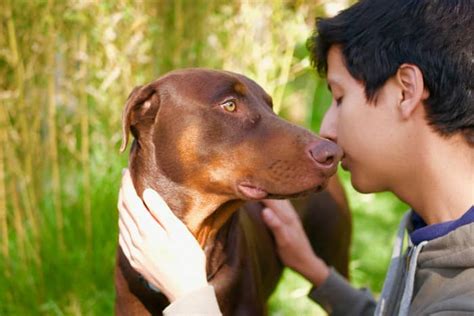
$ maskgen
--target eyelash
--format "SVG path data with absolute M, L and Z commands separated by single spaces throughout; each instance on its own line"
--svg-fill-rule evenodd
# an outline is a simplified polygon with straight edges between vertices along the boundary
M 335 99 L 336 103 L 336 106 L 340 106 L 342 102 L 342 97 Z

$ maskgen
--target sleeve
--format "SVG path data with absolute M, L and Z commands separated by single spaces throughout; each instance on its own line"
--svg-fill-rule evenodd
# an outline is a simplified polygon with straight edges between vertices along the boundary
M 329 314 L 334 316 L 353 315 L 374 315 L 376 303 L 369 290 L 365 289 L 356 289 L 351 286 L 348 281 L 332 268 L 331 269 L 330 274 L 326 281 L 318 287 L 313 287 L 307 296 L 317 303 Z
M 200 289 L 193 291 L 171 303 L 163 312 L 163 316 L 178 316 L 182 315 L 197 316 L 221 316 L 222 314 L 219 308 L 214 288 L 210 285 L 209 285 Z

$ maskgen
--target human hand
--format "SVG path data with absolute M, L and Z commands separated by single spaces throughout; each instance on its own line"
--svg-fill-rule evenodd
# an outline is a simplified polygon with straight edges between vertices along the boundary
M 287 200 L 264 200 L 263 202 L 266 206 L 262 212 L 263 219 L 274 235 L 279 256 L 284 264 L 302 275 L 312 283 L 317 286 L 324 282 L 329 275 L 329 267 L 314 252 L 303 228 L 301 221 L 291 203 Z
M 137 194 L 134 187 L 128 170 L 123 174 L 118 203 L 119 217 L 119 244 L 132 267 L 154 286 L 160 289 L 168 298 L 171 302 L 193 291 L 208 285 L 206 273 L 206 258 L 202 249 L 192 234 L 182 222 L 174 215 L 165 202 L 155 190 L 145 189 L 143 196 L 146 207 Z

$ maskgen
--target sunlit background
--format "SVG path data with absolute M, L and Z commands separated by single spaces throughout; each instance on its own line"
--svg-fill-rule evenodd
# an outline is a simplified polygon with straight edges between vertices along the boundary
M 127 165 L 127 154 L 120 154 L 121 114 L 126 98 L 133 87 L 150 81 L 173 69 L 185 67 L 207 67 L 230 70 L 244 74 L 258 82 L 273 98 L 276 111 L 285 118 L 317 131 L 322 115 L 331 101 L 326 84 L 311 67 L 305 44 L 314 26 L 315 17 L 333 15 L 349 5 L 349 1 L 193 0 L 130 1 L 110 0 L 0 0 L 0 315 L 109 315 L 113 313 L 114 297 L 113 271 L 117 238 L 116 200 L 121 170 Z M 380 291 L 390 254 L 392 240 L 399 218 L 406 207 L 389 194 L 360 195 L 351 188 L 349 174 L 341 172 L 355 218 L 351 262 L 351 280 L 355 285 L 369 287 L 375 295 Z M 270 301 L 270 315 L 319 315 L 324 313 L 305 296 L 311 285 L 290 271 L 286 271 L 283 279 Z

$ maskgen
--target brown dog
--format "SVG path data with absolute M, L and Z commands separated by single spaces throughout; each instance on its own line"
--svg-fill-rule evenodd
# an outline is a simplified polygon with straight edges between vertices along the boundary
M 266 315 L 266 301 L 275 287 L 282 272 L 282 265 L 277 256 L 271 233 L 260 218 L 261 205 L 255 202 L 245 205 L 240 212 L 235 212 L 243 206 L 244 200 L 257 200 L 265 198 L 287 198 L 321 190 L 335 172 L 342 153 L 338 146 L 279 118 L 272 110 L 272 100 L 259 85 L 244 76 L 228 72 L 199 69 L 188 69 L 173 72 L 147 85 L 135 88 L 129 97 L 124 113 L 122 151 L 127 147 L 129 130 L 135 138 L 130 155 L 129 167 L 133 182 L 140 197 L 147 186 L 158 191 L 174 212 L 187 226 L 206 252 L 208 280 L 215 287 L 220 307 L 224 315 Z M 331 181 L 331 194 L 319 193 L 299 202 L 304 225 L 309 229 L 309 237 L 323 259 L 347 275 L 351 222 L 344 194 L 338 181 Z M 119 248 L 116 272 L 116 313 L 120 315 L 159 315 L 169 302 L 162 294 L 152 290 L 130 266 Z

